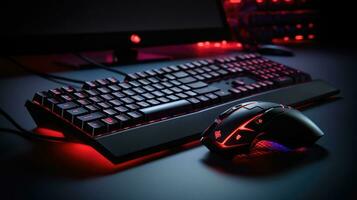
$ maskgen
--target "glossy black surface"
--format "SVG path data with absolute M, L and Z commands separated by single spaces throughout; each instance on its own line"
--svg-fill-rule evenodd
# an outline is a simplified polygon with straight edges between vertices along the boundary
M 294 56 L 294 51 L 286 47 L 277 45 L 258 45 L 257 50 L 257 51 L 263 55 L 267 55 L 284 56 Z
M 318 139 L 324 135 L 317 125 L 313 123 L 310 119 L 305 116 L 299 111 L 283 105 L 269 102 L 256 101 L 254 102 L 246 102 L 235 106 L 222 113 L 202 135 L 201 142 L 209 148 L 212 152 L 233 155 L 247 151 L 261 140 L 266 140 L 273 141 L 288 147 L 293 148 L 309 146 L 313 145 Z
M 122 171 L 117 165 L 113 166 L 86 146 L 72 143 L 35 142 L 27 141 L 15 135 L 0 132 L 0 169 L 1 199 L 162 199 L 196 199 L 215 200 L 224 198 L 225 200 L 252 199 L 355 199 L 356 165 L 356 144 L 357 140 L 355 121 L 357 91 L 355 86 L 356 66 L 356 50 L 305 48 L 301 49 L 295 48 L 296 57 L 269 57 L 272 59 L 308 72 L 314 77 L 327 80 L 342 91 L 342 99 L 305 109 L 303 113 L 315 122 L 326 133 L 315 145 L 302 153 L 272 154 L 262 157 L 240 157 L 231 162 L 212 155 L 206 147 L 200 146 L 140 165 Z M 0 99 L 0 105 L 28 129 L 34 128 L 35 124 L 23 105 L 26 100 L 37 91 L 49 89 L 62 86 L 31 75 L 22 75 L 0 80 L 0 88 L 2 95 Z M 110 72 L 98 69 L 61 73 L 70 77 L 91 80 L 113 76 Z M 139 69 L 133 66 L 120 68 L 130 73 Z M 12 128 L 4 119 L 0 118 L 0 126 Z M 157 65 L 147 64 L 142 67 L 148 69 Z

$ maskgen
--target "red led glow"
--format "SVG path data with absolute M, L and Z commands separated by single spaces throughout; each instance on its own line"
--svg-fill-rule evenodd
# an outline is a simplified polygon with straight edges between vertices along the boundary
M 243 47 L 242 43 L 237 42 L 236 45 L 237 47 L 242 48 Z
M 315 39 L 315 35 L 313 34 L 309 34 L 308 37 L 308 39 L 312 39 L 310 40 Z
M 263 114 L 258 114 L 260 115 L 255 116 L 248 120 L 244 123 L 231 132 L 222 142 L 218 142 L 217 140 L 217 144 L 221 146 L 223 148 L 231 148 L 236 146 L 240 146 L 241 144 L 227 146 L 226 144 L 228 140 L 232 138 L 238 131 L 249 131 L 253 132 L 255 131 L 251 129 L 246 127 L 249 123 L 260 117 Z M 237 140 L 241 139 L 242 136 L 238 134 L 236 137 L 236 141 Z
M 304 36 L 302 35 L 296 35 L 295 38 L 295 40 L 300 41 L 304 39 Z
M 282 39 L 286 42 L 290 40 L 291 39 L 287 36 L 286 36 Z
M 243 137 L 241 135 L 237 134 L 236 138 L 235 138 L 237 141 L 241 139 Z
M 314 23 L 309 23 L 308 26 L 310 28 L 314 28 Z
M 242 0 L 229 0 L 230 3 L 234 4 L 238 4 L 242 2 Z
M 239 48 L 239 49 L 243 47 L 242 43 L 238 42 L 229 42 L 225 40 L 221 40 L 223 41 L 210 41 L 198 42 L 196 43 L 197 47 L 207 49 L 215 48 L 230 49 L 235 49 Z
M 301 29 L 302 28 L 302 24 L 297 24 L 296 27 L 297 29 Z
M 274 3 L 278 3 L 278 0 L 270 0 Z
M 215 137 L 215 139 L 217 139 L 221 137 L 221 131 L 220 130 L 216 130 L 214 133 Z
M 257 3 L 260 4 L 264 3 L 264 0 L 256 0 Z
M 199 140 L 196 140 L 171 149 L 167 149 L 135 158 L 130 160 L 118 163 L 114 163 L 112 162 L 94 148 L 86 144 L 71 142 L 51 142 L 50 144 L 46 143 L 37 143 L 34 145 L 40 145 L 40 165 L 46 167 L 57 167 L 54 169 L 61 169 L 59 173 L 65 173 L 63 174 L 82 178 L 93 177 L 115 173 L 155 160 L 178 152 L 199 146 L 201 144 Z M 51 130 L 41 128 L 45 133 L 52 132 Z M 33 154 L 37 154 L 36 150 Z M 42 156 L 47 155 L 49 156 Z
M 141 40 L 140 36 L 136 34 L 132 34 L 130 37 L 131 42 L 135 44 L 139 44 L 141 41 Z
M 63 133 L 61 132 L 50 129 L 44 128 L 37 128 L 33 131 L 36 132 L 38 134 L 46 136 L 56 137 L 59 138 L 63 138 L 65 137 Z

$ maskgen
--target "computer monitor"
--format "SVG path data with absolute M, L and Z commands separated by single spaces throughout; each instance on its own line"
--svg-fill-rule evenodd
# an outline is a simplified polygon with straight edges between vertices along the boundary
M 80 50 L 119 49 L 148 46 L 187 43 L 205 40 L 218 40 L 227 38 L 228 30 L 222 5 L 220 0 L 108 0 L 104 1 L 70 0 L 43 0 L 35 1 L 3 0 L 0 7 L 0 51 L 4 53 L 51 52 L 75 51 Z

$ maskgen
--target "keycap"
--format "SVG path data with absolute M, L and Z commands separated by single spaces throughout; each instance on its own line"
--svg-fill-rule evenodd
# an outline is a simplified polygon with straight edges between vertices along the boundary
M 74 119 L 74 124 L 79 127 L 83 129 L 84 123 L 91 121 L 97 120 L 106 116 L 103 113 L 99 112 L 94 112 L 96 113 L 84 114 L 86 115 L 76 116 Z
M 100 93 L 105 94 L 112 92 L 111 91 L 109 88 L 105 87 L 99 87 L 101 88 L 97 88 L 97 89 Z
M 54 108 L 54 112 L 62 116 L 63 115 L 63 111 L 67 109 L 71 109 L 79 106 L 79 105 L 73 102 L 65 102 L 67 103 L 57 104 Z
M 215 94 L 223 101 L 224 101 L 228 100 L 232 98 L 232 93 L 228 91 L 224 91 L 220 90 L 218 91 L 217 91 L 213 94 Z
M 280 86 L 283 86 L 291 84 L 294 82 L 292 78 L 287 76 L 283 76 L 285 77 L 279 77 L 273 80 L 275 82 Z
M 129 109 L 123 106 L 117 106 L 119 107 L 115 107 L 114 109 L 121 113 L 124 113 L 128 111 Z
M 87 105 L 91 103 L 89 100 L 84 99 L 81 99 L 77 100 L 78 103 L 82 105 Z
M 85 108 L 90 112 L 94 112 L 99 110 L 99 108 L 97 106 L 93 105 L 86 105 Z
M 209 85 L 201 81 L 198 82 L 196 82 L 188 84 L 188 86 L 192 88 L 193 89 L 195 89 L 205 87 Z
M 129 125 L 130 117 L 125 114 L 122 113 L 122 114 L 115 116 L 115 119 L 118 120 L 119 124 L 120 122 L 120 127 L 123 128 L 127 127 Z
M 201 103 L 200 100 L 199 100 L 196 98 L 188 98 L 190 99 L 186 99 L 193 105 L 194 108 L 199 108 Z
M 71 96 L 69 95 L 61 95 L 60 98 L 65 101 L 71 101 L 75 99 Z
M 136 103 L 142 108 L 148 107 L 151 105 L 144 101 Z
M 204 95 L 209 98 L 211 101 L 211 103 L 215 103 L 219 102 L 219 97 L 216 95 L 212 93 L 209 93 Z
M 126 107 L 130 110 L 135 110 L 139 108 L 139 106 L 135 104 L 127 104 Z
M 41 105 L 45 104 L 44 103 L 44 100 L 48 97 L 47 92 L 39 92 L 35 93 L 35 94 L 33 98 L 33 102 L 34 101 L 40 104 Z
M 100 85 L 104 86 L 110 83 L 109 82 L 109 81 L 105 79 L 99 79 L 95 81 Z
M 104 109 L 103 112 L 104 113 L 108 115 L 114 115 L 118 113 L 114 110 L 112 109 L 111 109 Z
M 89 122 L 85 123 L 84 128 L 85 132 L 89 133 L 92 136 L 98 135 L 104 133 L 106 130 L 107 132 L 106 127 L 102 122 L 98 121 L 91 121 L 93 122 Z
M 86 81 L 83 86 L 84 89 L 92 89 L 98 86 L 97 85 L 94 81 Z
M 44 101 L 44 106 L 48 108 L 52 111 L 53 111 L 55 106 L 60 103 L 60 100 L 56 98 L 46 98 Z
M 51 96 L 58 96 L 62 94 L 62 91 L 59 89 L 52 89 L 48 91 L 48 94 Z
M 132 112 L 125 113 L 130 117 L 131 117 L 131 123 L 134 124 L 141 122 L 144 118 L 144 116 L 140 113 L 136 111 L 132 111 Z
M 175 76 L 177 78 L 182 78 L 188 76 L 188 74 L 186 72 L 182 71 L 174 73 L 173 72 L 173 76 Z
M 184 78 L 178 79 L 178 81 L 184 84 L 190 83 L 196 81 L 196 79 L 192 77 L 188 77 Z
M 108 102 L 114 106 L 118 106 L 123 104 L 124 103 L 120 101 L 116 99 L 114 100 L 112 100 Z
M 108 103 L 104 102 L 101 102 L 97 104 L 99 106 L 104 109 L 110 108 L 112 106 Z
M 202 94 L 214 92 L 219 90 L 219 88 L 213 86 L 209 86 L 207 87 L 206 87 L 194 90 L 194 92 L 199 93 L 197 94 Z
M 64 86 L 66 87 L 61 87 L 61 90 L 67 93 L 71 93 L 75 92 L 75 89 L 73 87 L 69 86 Z
M 164 116 L 167 116 L 175 114 L 182 113 L 188 111 L 191 106 L 190 102 L 186 100 L 177 100 L 179 101 L 169 102 L 171 103 L 161 104 L 156 106 L 140 109 L 140 112 L 144 114 L 146 120 L 151 120 L 160 118 Z
M 202 95 L 203 96 L 197 96 L 196 98 L 200 101 L 202 106 L 206 106 L 209 105 L 211 100 L 207 97 Z
M 120 128 L 120 122 L 117 121 L 117 120 L 112 117 L 107 117 L 102 119 L 101 118 L 101 122 L 106 126 L 106 130 L 109 131 L 115 130 L 119 128 Z
M 66 119 L 71 122 L 73 122 L 75 116 L 82 115 L 88 113 L 88 111 L 84 108 L 81 107 L 73 109 L 65 110 L 63 115 L 65 119 Z

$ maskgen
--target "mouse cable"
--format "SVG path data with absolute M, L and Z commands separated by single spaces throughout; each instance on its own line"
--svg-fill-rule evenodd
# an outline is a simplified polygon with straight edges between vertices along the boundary
M 74 53 L 75 56 L 76 54 L 76 56 L 84 61 L 85 61 L 90 64 L 94 65 L 99 68 L 115 73 L 117 73 L 117 74 L 125 76 L 128 75 L 128 74 L 119 70 L 115 69 L 112 68 L 96 61 L 95 61 L 87 56 L 84 55 L 79 53 Z
M 36 71 L 31 69 L 19 62 L 15 59 L 13 57 L 7 56 L 8 57 L 4 57 L 12 63 L 24 70 L 30 73 L 32 73 L 46 79 L 53 81 L 52 79 L 55 79 L 70 82 L 79 84 L 83 84 L 86 82 L 81 80 L 69 78 L 56 75 L 49 74 L 45 73 L 39 72 Z
M 61 138 L 52 136 L 49 136 L 37 134 L 31 131 L 29 131 L 25 129 L 20 125 L 6 112 L 0 107 L 0 115 L 1 115 L 15 127 L 18 131 L 12 129 L 4 128 L 0 128 L 0 131 L 9 132 L 14 133 L 26 139 L 40 139 L 44 140 L 61 141 L 69 141 L 65 138 Z

